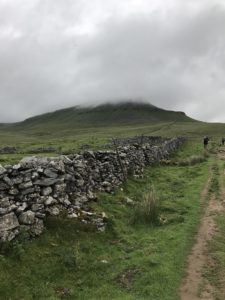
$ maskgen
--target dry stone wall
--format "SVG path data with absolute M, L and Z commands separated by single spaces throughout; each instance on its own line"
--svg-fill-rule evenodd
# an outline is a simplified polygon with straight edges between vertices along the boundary
M 143 176 L 144 167 L 166 158 L 184 142 L 184 138 L 179 137 L 167 140 L 163 140 L 156 146 L 152 146 L 152 137 L 144 137 L 141 143 L 137 143 L 121 145 L 121 143 L 115 151 L 86 151 L 82 153 L 56 157 L 52 158 L 44 158 L 30 157 L 22 159 L 19 164 L 15 165 L 0 166 L 0 241 L 11 241 L 23 230 L 27 231 L 32 238 L 41 234 L 44 228 L 44 221 L 48 215 L 59 215 L 60 211 L 65 210 L 70 218 L 77 218 L 86 223 L 92 222 L 99 230 L 104 230 L 105 222 L 105 213 L 99 214 L 89 210 L 87 206 L 89 201 L 96 199 L 95 192 L 100 191 L 110 192 L 122 183 L 128 175 L 139 177 Z

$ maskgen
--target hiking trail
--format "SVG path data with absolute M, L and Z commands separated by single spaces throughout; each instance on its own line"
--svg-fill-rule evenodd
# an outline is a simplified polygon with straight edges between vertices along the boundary
M 224 201 L 225 197 L 225 189 L 224 185 L 220 186 L 219 194 L 215 195 L 215 193 L 210 194 L 210 198 L 208 204 L 206 198 L 209 193 L 209 190 L 211 182 L 211 175 L 202 191 L 200 199 L 201 203 L 204 208 L 204 212 L 203 213 L 195 240 L 195 242 L 192 248 L 189 256 L 187 261 L 186 276 L 183 280 L 179 291 L 179 295 L 181 300 L 215 300 L 215 288 L 208 281 L 204 275 L 205 269 L 207 267 L 213 268 L 215 262 L 210 252 L 209 247 L 209 243 L 213 237 L 218 231 L 215 220 L 215 216 L 219 215 L 225 211 L 225 205 Z M 225 150 L 221 150 L 216 156 L 216 161 L 218 164 L 221 160 L 225 160 Z M 220 171 L 219 175 L 217 175 L 220 182 L 224 179 L 225 175 L 223 170 L 223 172 Z

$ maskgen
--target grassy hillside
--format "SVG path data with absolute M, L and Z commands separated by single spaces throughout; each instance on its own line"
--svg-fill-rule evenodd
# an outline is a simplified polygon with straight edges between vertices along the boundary
M 24 154 L 0 155 L 0 163 L 4 164 L 16 162 L 25 155 L 30 155 L 30 150 L 34 147 L 54 145 L 62 147 L 62 152 L 76 152 L 83 144 L 87 144 L 92 148 L 101 148 L 110 141 L 112 137 L 125 137 L 139 134 L 168 136 L 185 135 L 190 137 L 189 142 L 173 158 L 181 164 L 156 166 L 146 169 L 144 180 L 129 180 L 123 190 L 119 189 L 112 195 L 101 194 L 97 203 L 92 203 L 95 209 L 105 212 L 109 218 L 108 226 L 105 233 L 100 233 L 91 228 L 63 217 L 48 219 L 45 233 L 34 241 L 18 241 L 0 250 L 0 299 L 100 299 L 104 300 L 137 299 L 173 300 L 178 299 L 177 291 L 185 268 L 185 259 L 193 241 L 193 235 L 197 227 L 201 208 L 199 201 L 200 192 L 209 175 L 209 168 L 212 163 L 212 158 L 194 164 L 186 165 L 192 155 L 203 156 L 202 135 L 211 135 L 211 145 L 218 142 L 225 132 L 225 124 L 211 124 L 191 120 L 182 113 L 170 112 L 153 107 L 143 105 L 139 111 L 136 105 L 129 107 L 122 105 L 117 106 L 107 105 L 85 110 L 67 109 L 29 119 L 21 123 L 0 126 L 0 147 L 8 145 L 19 147 Z M 133 206 L 126 205 L 123 200 L 128 196 L 138 205 L 144 193 L 149 190 L 153 185 L 160 200 L 159 213 L 162 224 L 135 224 L 131 222 L 133 214 Z
M 9 146 L 14 146 L 19 148 L 22 153 L 14 155 L 0 155 L 0 163 L 4 164 L 16 162 L 25 155 L 31 155 L 34 147 L 46 147 L 50 146 L 61 147 L 62 151 L 55 154 L 77 152 L 83 144 L 89 145 L 90 148 L 101 148 L 110 142 L 113 137 L 124 137 L 144 134 L 145 135 L 159 135 L 169 137 L 182 135 L 197 139 L 201 144 L 203 135 L 210 135 L 212 141 L 218 142 L 225 133 L 225 124 L 213 124 L 196 121 L 188 117 L 183 113 L 164 110 L 148 104 L 140 104 L 131 102 L 112 105 L 112 104 L 103 105 L 93 108 L 70 108 L 34 117 L 19 123 L 13 124 L 0 124 L 0 147 Z
M 83 128 L 93 126 L 103 126 L 119 124 L 133 124 L 163 122 L 177 121 L 184 122 L 194 121 L 182 112 L 177 112 L 164 110 L 156 107 L 150 104 L 144 103 L 124 102 L 117 104 L 105 104 L 94 107 L 84 108 L 75 107 L 64 109 L 30 118 L 16 125 L 17 128 L 36 127 L 41 127 L 47 125 L 51 127 L 57 124 L 61 124 L 62 127 L 78 126 Z

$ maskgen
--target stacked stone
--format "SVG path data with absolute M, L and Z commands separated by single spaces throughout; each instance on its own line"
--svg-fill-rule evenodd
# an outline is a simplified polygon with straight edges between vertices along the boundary
M 159 136 L 147 136 L 141 135 L 143 136 L 137 136 L 125 138 L 116 139 L 113 141 L 117 143 L 116 144 L 120 146 L 124 146 L 134 144 L 142 145 L 140 144 L 157 145 L 157 144 L 159 145 L 163 143 L 166 139 Z
M 118 186 L 130 175 L 137 177 L 143 177 L 144 167 L 162 159 L 167 158 L 171 152 L 178 148 L 183 142 L 184 138 L 177 138 L 169 140 L 163 141 L 160 146 L 153 146 L 147 143 L 142 144 L 138 143 L 118 147 L 117 151 L 86 151 L 80 154 L 76 154 L 51 158 L 43 158 L 31 157 L 25 158 L 16 165 L 0 166 L 0 241 L 9 241 L 13 239 L 23 230 L 27 231 L 32 238 L 41 234 L 44 228 L 44 221 L 48 215 L 57 215 L 63 210 L 67 211 L 68 217 L 77 218 L 85 223 L 92 223 L 96 225 L 99 230 L 104 230 L 106 217 L 104 213 L 98 214 L 90 210 L 87 206 L 88 202 L 96 199 L 95 192 L 100 191 L 112 192 L 114 188 Z

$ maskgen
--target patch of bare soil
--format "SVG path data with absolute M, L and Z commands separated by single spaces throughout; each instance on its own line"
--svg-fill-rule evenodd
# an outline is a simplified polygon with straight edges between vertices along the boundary
M 214 300 L 214 287 L 208 282 L 204 276 L 204 267 L 213 267 L 214 263 L 213 259 L 209 252 L 208 248 L 208 244 L 214 235 L 218 230 L 214 221 L 214 217 L 224 210 L 224 206 L 221 201 L 212 196 L 207 207 L 206 208 L 203 215 L 197 235 L 195 243 L 188 258 L 188 262 L 186 276 L 184 279 L 179 292 L 180 298 L 182 300 Z M 208 192 L 209 184 L 209 180 L 201 193 L 201 202 L 204 202 L 206 196 Z M 219 155 L 219 159 L 225 159 L 225 153 Z

